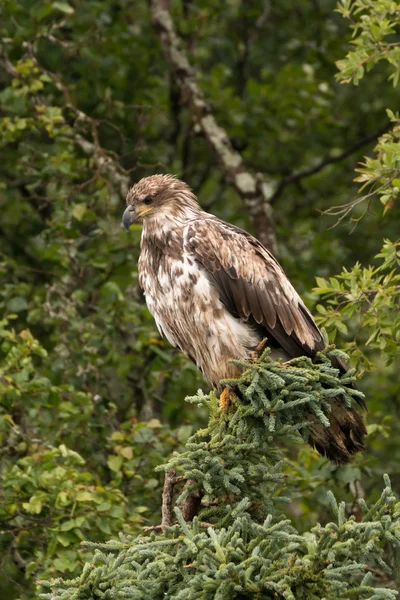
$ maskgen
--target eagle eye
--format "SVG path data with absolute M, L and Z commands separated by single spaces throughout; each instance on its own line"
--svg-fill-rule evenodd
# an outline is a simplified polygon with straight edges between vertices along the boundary
M 153 202 L 153 198 L 150 196 L 148 196 L 143 200 L 144 204 L 149 205 Z

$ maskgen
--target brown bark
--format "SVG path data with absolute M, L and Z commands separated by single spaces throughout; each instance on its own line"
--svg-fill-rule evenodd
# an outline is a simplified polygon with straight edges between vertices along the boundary
M 177 482 L 176 473 L 174 470 L 171 470 L 166 473 L 164 483 L 163 493 L 162 498 L 162 513 L 161 528 L 163 529 L 167 527 L 172 525 L 173 521 L 173 498 L 174 488 Z
M 274 191 L 274 184 L 265 180 L 262 175 L 253 173 L 247 169 L 239 152 L 234 149 L 226 131 L 219 126 L 198 84 L 180 40 L 175 30 L 174 25 L 165 0 L 151 0 L 152 21 L 162 43 L 167 61 L 174 75 L 181 92 L 182 101 L 187 105 L 195 122 L 199 127 L 216 155 L 222 168 L 226 179 L 235 189 L 241 197 L 253 223 L 255 234 L 262 243 L 272 252 L 276 253 L 276 240 L 273 224 L 271 207 L 269 201 Z
M 187 498 L 177 506 L 180 510 L 185 521 L 192 521 L 194 517 L 198 515 L 201 505 L 201 492 L 197 489 L 192 489 Z M 187 480 L 184 488 L 190 488 L 197 484 L 192 480 Z

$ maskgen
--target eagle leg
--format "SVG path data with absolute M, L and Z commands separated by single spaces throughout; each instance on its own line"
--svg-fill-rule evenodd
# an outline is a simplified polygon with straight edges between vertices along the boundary
M 223 390 L 221 394 L 220 393 L 219 403 L 221 410 L 225 411 L 226 412 L 228 411 L 231 404 L 235 395 L 231 387 L 230 386 L 226 386 Z
M 257 360 L 262 353 L 266 345 L 267 345 L 268 339 L 267 337 L 266 337 L 262 339 L 251 354 L 251 359 L 253 360 Z

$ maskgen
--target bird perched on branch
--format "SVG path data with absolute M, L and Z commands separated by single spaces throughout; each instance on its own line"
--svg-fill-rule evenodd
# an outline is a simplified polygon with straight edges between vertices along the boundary
M 139 282 L 144 292 L 147 304 L 161 334 L 193 360 L 210 384 L 218 386 L 220 380 L 237 376 L 237 368 L 229 359 L 248 359 L 264 342 L 270 347 L 274 358 L 279 356 L 286 360 L 304 355 L 312 358 L 326 346 L 321 333 L 314 320 L 277 261 L 261 243 L 248 233 L 202 210 L 190 188 L 172 175 L 157 174 L 143 179 L 131 188 L 127 196 L 127 207 L 123 215 L 123 224 L 128 230 L 134 222 L 143 223 L 139 264 Z M 337 462 L 347 462 L 352 455 L 363 449 L 363 440 L 366 430 L 361 417 L 353 408 L 347 408 L 342 398 L 332 398 L 329 429 L 325 427 L 310 416 L 310 442 L 320 453 Z M 221 393 L 221 402 L 226 401 L 230 393 L 229 387 Z M 346 367 L 338 361 L 337 367 L 344 372 Z

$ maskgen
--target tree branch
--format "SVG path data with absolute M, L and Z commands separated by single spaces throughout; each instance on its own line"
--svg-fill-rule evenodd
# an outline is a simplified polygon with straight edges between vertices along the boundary
M 161 509 L 162 517 L 160 526 L 155 527 L 162 530 L 172 525 L 174 521 L 173 507 L 173 498 L 175 485 L 185 480 L 185 476 L 176 476 L 176 471 L 172 469 L 166 472 L 162 497 L 162 507 Z M 186 498 L 180 503 L 179 508 L 181 510 L 183 517 L 186 521 L 191 521 L 199 513 L 201 502 L 201 492 L 195 487 L 196 483 L 192 480 L 187 480 L 185 484 L 185 489 L 190 489 L 190 492 Z
M 276 240 L 273 226 L 272 213 L 269 199 L 274 193 L 274 182 L 264 180 L 263 175 L 250 172 L 246 167 L 241 155 L 233 147 L 226 131 L 219 126 L 208 105 L 198 84 L 185 52 L 182 48 L 170 14 L 167 8 L 165 0 L 151 0 L 152 21 L 162 43 L 167 61 L 175 75 L 176 81 L 180 89 L 183 102 L 188 106 L 193 118 L 217 156 L 225 177 L 233 186 L 242 199 L 251 216 L 255 234 L 266 247 L 276 253 Z
M 87 154 L 93 157 L 95 162 L 100 170 L 106 173 L 113 184 L 120 192 L 120 193 L 124 200 L 129 190 L 130 184 L 129 177 L 120 171 L 120 166 L 109 156 L 103 151 L 99 152 L 99 146 L 83 137 L 79 134 L 75 134 L 74 139 L 75 143 Z
M 320 171 L 326 166 L 343 160 L 364 146 L 375 140 L 384 133 L 389 130 L 391 123 L 388 121 L 374 132 L 362 138 L 338 155 L 334 156 L 328 156 L 323 159 L 317 164 L 311 167 L 300 170 L 284 177 L 281 181 L 270 199 L 270 203 L 272 204 L 276 202 L 283 192 L 287 185 L 294 183 L 305 177 L 318 173 Z
M 162 529 L 172 525 L 173 519 L 173 497 L 174 487 L 176 483 L 176 474 L 174 470 L 171 470 L 166 473 L 164 483 L 162 498 L 162 518 L 161 525 Z
M 173 521 L 173 500 L 174 488 L 176 484 L 185 479 L 185 476 L 176 476 L 176 472 L 171 469 L 170 471 L 166 472 L 162 497 L 162 506 L 161 511 L 162 513 L 161 528 L 164 529 L 167 527 L 172 525 Z
M 196 483 L 192 480 L 188 479 L 183 489 L 191 489 L 191 490 L 186 499 L 181 502 L 178 506 L 181 511 L 183 517 L 185 521 L 192 521 L 194 517 L 198 515 L 201 505 L 201 501 L 202 495 L 199 489 L 196 488 Z

